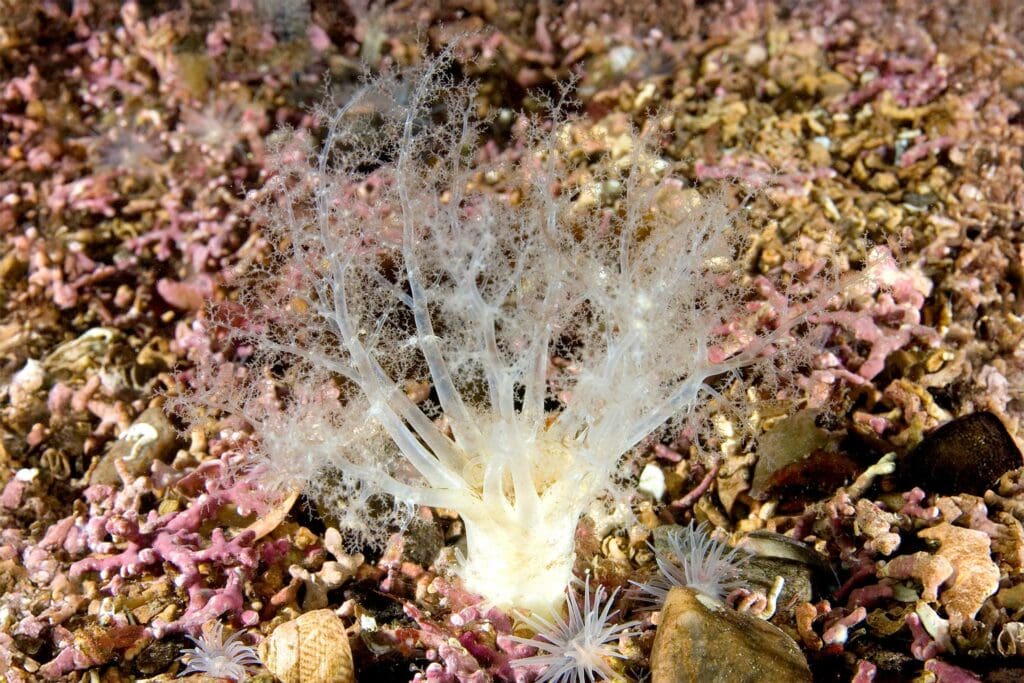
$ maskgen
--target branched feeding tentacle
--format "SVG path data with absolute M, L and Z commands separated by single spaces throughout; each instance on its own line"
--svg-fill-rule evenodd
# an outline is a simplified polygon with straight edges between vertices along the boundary
M 271 274 L 255 272 L 241 298 L 253 323 L 236 332 L 268 371 L 232 397 L 204 395 L 208 403 L 245 415 L 262 437 L 261 472 L 306 485 L 309 496 L 345 507 L 383 492 L 409 508 L 420 505 L 451 507 L 464 521 L 466 552 L 458 570 L 468 588 L 503 606 L 518 605 L 549 616 L 557 610 L 572 572 L 576 522 L 599 497 L 620 495 L 619 464 L 626 452 L 673 421 L 696 414 L 712 388 L 706 383 L 754 364 L 770 372 L 763 358 L 807 325 L 826 295 L 793 307 L 774 289 L 770 324 L 751 323 L 742 257 L 743 231 L 721 197 L 700 195 L 669 174 L 670 165 L 644 135 L 633 132 L 627 157 L 590 160 L 584 174 L 574 147 L 585 134 L 586 122 L 569 120 L 556 105 L 547 121 L 522 118 L 514 151 L 490 169 L 474 167 L 478 129 L 474 89 L 448 76 L 451 48 L 416 70 L 372 79 L 340 108 L 321 108 L 325 142 L 318 149 L 299 134 L 284 135 L 274 156 L 280 168 L 260 215 L 270 243 L 277 245 Z M 257 384 L 263 376 L 288 388 L 270 397 Z M 386 533 L 381 527 L 367 510 L 360 531 Z M 500 181 L 496 188 L 481 180 L 486 170 Z

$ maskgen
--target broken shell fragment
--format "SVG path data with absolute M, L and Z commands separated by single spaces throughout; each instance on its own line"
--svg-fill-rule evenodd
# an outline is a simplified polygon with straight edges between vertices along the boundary
M 347 635 L 342 621 L 331 609 L 322 609 L 305 613 L 296 619 L 279 625 L 259 647 L 259 655 L 265 666 L 283 683 L 355 683 L 352 655 Z
M 996 641 L 996 646 L 999 653 L 1005 657 L 1024 655 L 1024 623 L 1018 622 L 1010 622 L 1005 624 Z

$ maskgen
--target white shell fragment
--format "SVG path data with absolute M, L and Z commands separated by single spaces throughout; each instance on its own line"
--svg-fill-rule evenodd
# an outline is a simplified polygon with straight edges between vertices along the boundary
M 1005 624 L 997 639 L 996 643 L 998 652 L 1005 657 L 1024 655 L 1024 623 L 1018 622 L 1010 622 Z
M 266 667 L 283 683 L 355 683 L 352 655 L 347 635 L 341 619 L 330 609 L 322 609 L 305 613 L 296 619 L 279 625 L 259 647 L 260 657 Z

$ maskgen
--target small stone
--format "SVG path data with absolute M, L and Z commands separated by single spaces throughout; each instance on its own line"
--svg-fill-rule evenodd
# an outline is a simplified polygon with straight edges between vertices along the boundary
M 932 494 L 957 494 L 966 493 L 980 496 L 1005 473 L 1024 466 L 1024 457 L 1000 419 L 990 412 L 983 411 L 958 418 L 936 429 L 905 457 L 900 467 L 901 475 L 907 484 L 920 487 Z
M 762 44 L 752 44 L 748 46 L 743 58 L 745 65 L 752 68 L 759 66 L 767 60 L 768 56 L 768 51 Z
M 828 433 L 816 425 L 816 414 L 810 410 L 803 410 L 781 420 L 760 438 L 757 449 L 758 459 L 754 469 L 750 495 L 759 500 L 765 500 L 774 489 L 789 483 L 786 473 L 792 470 L 799 470 L 804 461 L 811 457 L 813 453 L 830 449 L 830 438 Z
M 417 519 L 406 530 L 403 537 L 403 558 L 416 564 L 429 565 L 434 561 L 444 545 L 443 535 L 438 525 L 432 521 Z
M 139 606 L 132 610 L 132 614 L 139 623 L 149 624 L 166 606 L 165 602 L 150 601 Z
M 168 670 L 173 663 L 180 657 L 182 648 L 188 645 L 182 638 L 166 638 L 149 643 L 131 662 L 131 669 L 135 674 L 147 677 L 154 676 Z
M 831 155 L 827 147 L 816 141 L 806 143 L 806 152 L 810 163 L 817 166 L 830 166 L 832 162 Z
M 813 680 L 806 659 L 795 642 L 779 628 L 759 618 L 732 610 L 687 588 L 676 587 L 671 589 L 664 605 L 651 656 L 652 683 L 673 683 L 714 681 L 724 683 L 740 682 L 783 681 L 794 683 Z
M 865 621 L 871 634 L 884 638 L 892 636 L 906 628 L 906 616 L 914 611 L 914 603 L 910 604 L 902 604 L 890 605 L 883 609 L 875 609 L 868 613 Z
M 850 90 L 852 86 L 850 81 L 837 72 L 828 72 L 818 77 L 817 88 L 818 92 L 824 97 L 832 97 L 844 94 Z
M 1001 589 L 996 598 L 999 606 L 1004 608 L 1011 612 L 1014 612 L 1024 607 L 1024 584 L 1017 584 L 1017 585 Z
M 813 570 L 808 565 L 776 557 L 755 557 L 749 559 L 742 569 L 743 585 L 767 595 L 769 594 L 777 577 L 783 578 L 782 588 L 776 599 L 776 614 L 789 619 L 796 605 L 813 601 L 815 595 Z
M 797 604 L 811 602 L 820 594 L 833 578 L 834 574 L 826 558 L 806 544 L 780 534 L 759 529 L 744 536 L 737 547 L 752 555 L 741 569 L 742 585 L 759 591 L 767 595 L 778 576 L 784 580 L 782 589 L 776 600 L 776 613 L 788 619 Z
M 903 203 L 920 210 L 926 210 L 937 203 L 940 199 L 933 193 L 925 193 L 905 192 L 902 197 Z M 949 353 L 948 351 L 937 351 L 938 355 Z M 929 370 L 929 372 L 934 372 L 934 370 Z
M 141 413 L 127 430 L 123 432 L 117 440 L 112 443 L 89 476 L 90 484 L 118 485 L 122 482 L 115 463 L 120 461 L 127 472 L 136 477 L 149 475 L 152 463 L 157 460 L 168 461 L 173 453 L 176 436 L 176 431 L 160 407 L 150 407 Z
M 899 187 L 899 181 L 895 174 L 888 172 L 881 172 L 874 175 L 871 179 L 870 183 L 871 187 L 881 192 L 886 193 L 891 192 Z

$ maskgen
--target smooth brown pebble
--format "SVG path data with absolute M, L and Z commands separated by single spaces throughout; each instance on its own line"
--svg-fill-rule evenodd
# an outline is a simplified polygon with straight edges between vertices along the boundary
M 1001 420 L 990 412 L 982 411 L 954 419 L 933 431 L 903 459 L 900 465 L 901 478 L 907 486 L 919 486 L 927 492 L 935 494 L 966 494 L 981 495 L 1006 472 L 1024 466 L 1024 457 Z
M 688 588 L 675 587 L 670 590 L 663 608 L 651 655 L 651 683 L 700 683 L 711 681 L 718 683 L 758 683 L 766 681 L 797 683 L 813 681 L 806 659 L 795 641 L 779 628 L 759 618 L 733 610 Z

